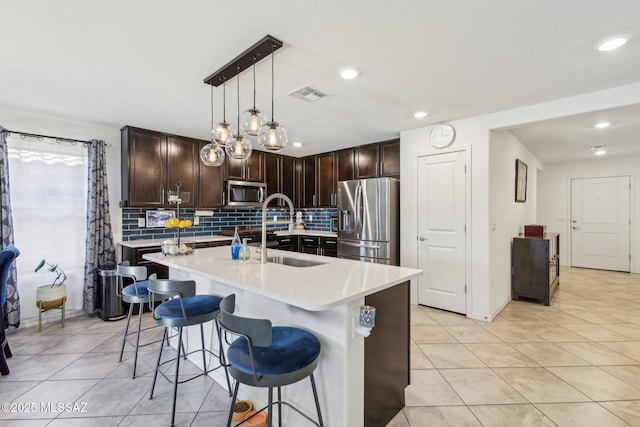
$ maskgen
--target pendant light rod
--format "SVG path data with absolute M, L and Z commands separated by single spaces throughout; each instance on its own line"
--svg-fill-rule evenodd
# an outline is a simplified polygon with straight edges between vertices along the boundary
M 223 75 L 223 122 L 226 122 L 226 79 Z
M 225 76 L 234 76 L 239 74 L 261 60 L 267 57 L 283 46 L 283 42 L 270 35 L 268 35 L 243 52 L 225 65 L 204 79 L 204 83 L 212 85 L 216 87 L 224 83 Z
M 256 74 L 255 69 L 256 59 L 254 55 L 253 60 L 253 108 L 255 111 L 256 107 Z
M 240 83 L 239 72 L 240 74 L 240 67 L 238 64 L 237 71 L 238 69 L 237 82 L 236 80 L 237 86 L 237 129 L 239 135 L 240 133 L 240 93 L 239 89 Z
M 272 52 L 271 58 L 272 56 L 272 60 L 271 69 L 272 67 L 271 74 L 272 85 L 271 114 L 271 122 L 274 122 L 274 59 L 273 52 L 275 51 L 275 47 L 272 43 Z

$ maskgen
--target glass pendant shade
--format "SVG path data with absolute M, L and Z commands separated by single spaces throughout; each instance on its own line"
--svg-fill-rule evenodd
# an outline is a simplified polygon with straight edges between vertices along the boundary
M 207 166 L 218 166 L 222 165 L 225 159 L 225 154 L 223 149 L 219 146 L 214 143 L 211 143 L 204 145 L 200 152 L 200 158 L 203 164 Z
M 227 144 L 225 148 L 228 156 L 233 159 L 242 160 L 248 159 L 251 155 L 252 151 L 252 145 L 248 139 L 244 139 L 242 135 L 237 135 L 236 138 L 231 141 Z
M 270 151 L 278 151 L 285 147 L 288 141 L 286 129 L 277 123 L 279 122 L 270 121 L 260 128 L 258 135 L 258 141 L 261 147 Z
M 242 133 L 245 135 L 254 137 L 257 136 L 260 128 L 262 126 L 267 122 L 267 118 L 257 109 L 251 108 L 242 113 L 240 120 L 240 125 Z
M 236 132 L 233 126 L 228 123 L 224 121 L 217 124 L 212 131 L 212 140 L 217 144 L 221 146 L 226 146 L 228 142 L 232 139 L 232 137 Z

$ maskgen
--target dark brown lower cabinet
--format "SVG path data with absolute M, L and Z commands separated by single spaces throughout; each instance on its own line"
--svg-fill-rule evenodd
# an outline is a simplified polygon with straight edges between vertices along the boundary
M 154 253 L 161 252 L 161 245 L 139 248 L 133 248 L 128 246 L 122 245 L 122 261 L 129 261 L 130 265 L 141 265 L 147 267 L 147 274 L 150 275 L 156 273 L 158 279 L 162 279 L 169 278 L 169 267 L 162 265 L 143 259 L 143 255 L 150 253 Z M 196 249 L 201 248 L 230 245 L 230 241 L 214 241 L 212 242 L 200 242 L 196 244 Z
M 405 405 L 405 388 L 410 384 L 410 346 L 409 329 L 410 325 L 409 296 L 409 282 L 405 282 L 366 297 L 365 303 L 376 307 L 376 323 L 369 337 L 365 338 L 364 426 L 369 427 L 385 426 Z
M 559 284 L 559 235 L 555 233 L 547 233 L 544 238 L 532 237 L 514 238 L 512 244 L 512 299 L 528 298 L 542 301 L 546 306 L 550 305 L 550 301 Z

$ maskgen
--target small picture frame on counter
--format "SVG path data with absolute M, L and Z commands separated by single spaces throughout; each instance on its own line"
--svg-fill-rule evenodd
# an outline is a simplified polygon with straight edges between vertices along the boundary
M 158 228 L 165 227 L 166 221 L 175 217 L 175 211 L 171 210 L 147 210 L 146 213 L 146 227 L 151 228 Z

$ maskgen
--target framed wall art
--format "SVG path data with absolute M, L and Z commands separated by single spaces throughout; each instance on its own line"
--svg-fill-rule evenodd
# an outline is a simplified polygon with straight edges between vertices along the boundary
M 527 171 L 528 167 L 524 162 L 519 159 L 516 159 L 515 174 L 515 202 L 519 202 L 522 203 L 526 202 L 527 176 Z
M 146 213 L 146 227 L 150 228 L 154 228 L 165 227 L 165 223 L 167 219 L 175 218 L 175 211 L 171 210 L 147 210 Z

